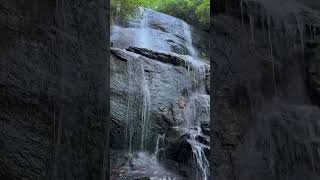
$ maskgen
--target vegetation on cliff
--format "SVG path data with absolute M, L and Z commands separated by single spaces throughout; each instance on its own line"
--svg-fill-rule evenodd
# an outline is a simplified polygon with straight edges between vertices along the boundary
M 209 26 L 210 4 L 210 0 L 111 0 L 111 14 L 113 22 L 117 19 L 118 21 L 122 21 L 134 16 L 136 11 L 140 7 L 150 8 L 155 10 L 161 12 L 171 15 L 184 20 L 190 24 L 198 26 L 204 28 L 208 28 Z

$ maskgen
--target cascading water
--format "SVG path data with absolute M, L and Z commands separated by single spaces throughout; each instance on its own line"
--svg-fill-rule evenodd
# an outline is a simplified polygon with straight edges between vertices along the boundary
M 203 134 L 201 128 L 202 127 L 197 126 L 191 131 L 190 132 L 190 139 L 187 140 L 191 146 L 195 161 L 198 166 L 197 167 L 201 172 L 201 176 L 203 180 L 207 180 L 208 179 L 209 167 L 209 163 L 206 157 L 204 150 L 206 148 L 210 148 L 198 142 L 197 137 L 202 136 L 203 136 Z
M 187 106 L 184 111 L 185 119 L 187 120 L 185 124 L 181 127 L 189 137 L 187 141 L 190 145 L 192 149 L 193 156 L 195 163 L 196 175 L 194 178 L 203 180 L 207 180 L 209 175 L 209 164 L 204 150 L 210 147 L 204 145 L 198 141 L 198 137 L 204 137 L 201 127 L 201 123 L 199 117 L 197 113 L 197 109 L 196 98 L 206 93 L 205 86 L 205 82 L 206 74 L 208 73 L 209 65 L 198 60 L 198 51 L 193 47 L 192 34 L 191 27 L 187 23 L 183 22 L 183 27 L 184 37 L 188 51 L 190 56 L 186 58 L 186 62 L 187 69 L 189 74 L 193 80 L 193 84 L 194 86 L 193 91 L 194 95 L 192 95 Z M 205 111 L 209 119 L 209 111 L 207 106 Z M 206 106 L 210 105 L 206 100 Z
M 132 108 L 135 97 L 134 97 L 129 93 L 128 92 L 127 103 L 127 120 L 126 122 L 127 124 L 125 132 L 125 142 L 127 145 L 129 153 L 130 155 L 132 152 L 132 140 L 134 133 L 134 125 L 132 120 L 134 119 L 132 116 Z M 133 91 L 133 88 L 137 86 L 134 85 L 136 81 L 134 79 L 135 72 L 136 68 L 135 65 L 136 65 L 133 61 L 129 60 L 127 64 L 128 72 L 128 90 L 129 92 Z
M 163 143 L 165 139 L 165 135 L 166 134 L 162 135 L 159 134 L 157 139 L 156 146 L 153 156 L 153 159 L 157 160 L 159 153 L 162 149 L 161 147 L 161 143 Z
M 148 13 L 146 9 L 140 8 L 140 15 L 142 15 L 142 17 L 140 21 L 140 29 L 138 34 L 137 35 L 137 40 L 140 47 L 145 48 L 151 48 L 150 45 L 151 42 L 149 40 L 149 28 Z
M 142 79 L 142 89 L 144 97 L 143 100 L 142 120 L 141 127 L 142 125 L 141 138 L 141 150 L 144 150 L 145 144 L 145 140 L 146 140 L 149 133 L 148 134 L 149 127 L 150 123 L 149 125 L 150 101 L 150 93 L 148 85 L 146 79 L 143 66 L 141 63 Z
M 205 80 L 206 76 L 208 73 L 209 65 L 205 63 L 195 59 L 195 58 L 189 56 L 184 59 L 186 59 L 185 63 L 186 63 L 185 65 L 187 68 L 189 74 L 193 80 L 194 86 L 194 91 L 198 93 L 206 93 L 205 86 Z
M 182 23 L 183 29 L 185 41 L 186 42 L 186 46 L 188 50 L 191 57 L 196 58 L 198 57 L 198 53 L 194 47 L 193 44 L 192 37 L 191 28 L 187 23 L 183 22 Z
M 166 159 L 168 144 L 168 138 L 166 130 L 157 131 L 153 132 L 155 125 L 150 123 L 155 123 L 154 113 L 151 105 L 153 102 L 150 91 L 154 92 L 153 78 L 148 71 L 144 71 L 150 66 L 149 61 L 134 53 L 126 51 L 136 57 L 128 59 L 127 64 L 128 74 L 127 105 L 126 114 L 127 112 L 125 135 L 125 148 L 124 156 L 127 162 L 119 166 L 118 170 L 127 172 L 121 177 L 136 178 L 140 178 L 147 177 L 154 180 L 177 179 L 179 172 L 174 169 L 172 173 L 162 167 L 163 163 L 167 163 Z M 199 106 L 196 101 L 203 98 L 207 100 L 206 78 L 210 70 L 210 66 L 206 63 L 199 59 L 197 49 L 193 46 L 192 31 L 191 26 L 177 18 L 172 21 L 164 21 L 169 23 L 169 25 L 164 23 L 162 27 L 171 26 L 170 22 L 174 22 L 173 27 L 179 27 L 179 29 L 172 31 L 165 31 L 172 34 L 172 36 L 176 36 L 182 44 L 188 51 L 189 55 L 181 55 L 177 54 L 183 61 L 181 67 L 188 69 L 182 71 L 182 76 L 186 78 L 190 85 L 188 88 L 188 104 L 181 113 L 181 116 L 185 115 L 183 124 L 180 124 L 178 128 L 183 130 L 187 136 L 184 142 L 188 144 L 191 160 L 187 167 L 195 170 L 192 179 L 199 180 L 207 180 L 209 175 L 209 164 L 206 157 L 209 147 L 206 143 L 210 140 L 204 133 L 202 129 L 202 124 L 198 110 Z M 130 21 L 129 26 L 126 30 L 134 32 L 134 46 L 154 50 L 161 46 L 161 42 L 158 37 L 151 36 L 156 34 L 153 28 L 154 20 L 153 11 L 140 8 L 139 13 L 141 18 Z M 121 34 L 116 32 L 120 29 L 116 26 L 112 28 L 114 41 L 120 40 L 124 30 L 123 27 Z M 206 108 L 203 112 L 209 120 L 209 101 L 203 101 Z M 165 53 L 173 52 L 169 48 Z M 205 144 L 202 139 L 206 139 Z
M 195 168 L 198 170 L 194 173 L 200 174 L 196 177 L 201 177 L 202 180 L 206 180 L 208 179 L 209 171 L 209 164 L 205 153 L 205 149 L 209 149 L 210 147 L 199 142 L 199 138 L 207 139 L 206 140 L 208 143 L 210 138 L 203 134 L 201 127 L 201 121 L 200 123 L 201 115 L 202 111 L 203 113 L 203 109 L 199 108 L 199 103 L 203 104 L 204 102 L 205 106 L 204 112 L 207 116 L 209 102 L 209 98 L 205 98 L 203 97 L 204 95 L 199 94 L 195 94 L 191 96 L 188 104 L 184 112 L 185 119 L 187 120 L 186 125 L 185 123 L 182 129 L 183 133 L 183 134 L 187 134 L 189 138 L 188 137 L 187 142 L 191 145 L 194 160 L 197 166 Z
M 128 83 L 129 93 L 133 88 L 137 91 L 141 91 L 141 96 L 138 97 L 133 95 L 129 94 L 127 98 L 127 121 L 128 127 L 126 130 L 126 134 L 128 145 L 128 149 L 129 153 L 132 153 L 133 143 L 132 141 L 134 134 L 140 134 L 140 150 L 144 150 L 145 146 L 145 141 L 147 137 L 148 133 L 149 121 L 150 96 L 149 90 L 144 71 L 143 65 L 140 59 L 138 58 L 134 60 L 128 60 L 127 64 L 128 72 Z M 133 109 L 134 103 L 141 101 L 142 98 L 142 107 L 140 111 L 141 113 L 140 115 L 132 114 L 134 113 Z M 137 118 L 141 119 L 142 122 L 134 120 Z M 138 126 L 141 129 L 137 129 Z

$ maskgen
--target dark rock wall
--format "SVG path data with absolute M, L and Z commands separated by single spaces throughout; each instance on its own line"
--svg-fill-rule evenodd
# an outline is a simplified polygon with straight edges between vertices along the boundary
M 108 2 L 104 0 L 92 1 L 74 0 L 70 1 L 56 0 L 36 0 L 24 1 L 16 0 L 12 1 L 0 0 L 0 47 L 1 51 L 0 60 L 0 125 L 0 178 L 13 180 L 20 179 L 26 180 L 61 179 L 108 179 L 107 169 L 109 169 L 107 152 L 108 142 L 108 124 L 107 120 L 109 107 L 107 95 L 108 75 L 108 30 Z
M 262 16 L 271 12 L 261 10 L 267 5 L 259 2 L 273 2 L 271 1 L 241 1 L 249 3 L 244 3 L 241 11 L 240 1 L 236 0 L 219 1 L 213 4 L 211 18 L 211 65 L 212 93 L 211 144 L 211 179 L 226 180 L 302 179 L 306 177 L 310 179 L 320 179 L 319 165 L 320 161 L 318 150 L 320 146 L 319 141 L 313 141 L 319 137 L 320 111 L 318 105 L 319 101 L 315 98 L 319 97 L 318 84 L 319 75 L 317 46 L 319 34 L 318 29 L 320 22 L 316 15 L 306 12 L 300 16 L 304 19 L 303 48 L 301 42 L 301 38 L 294 14 L 289 14 L 290 20 L 278 19 L 277 14 L 272 14 L 269 20 L 270 24 L 268 29 L 268 18 Z M 284 21 L 292 25 L 292 29 L 285 31 L 278 29 Z M 312 25 L 315 30 L 311 35 L 308 29 L 310 25 L 309 20 L 313 21 Z M 315 7 L 313 12 L 320 12 Z M 299 2 L 304 4 L 304 0 Z
M 107 96 L 108 76 L 108 23 L 108 2 L 103 0 L 93 1 L 74 0 L 70 1 L 36 0 L 22 1 L 18 0 L 10 1 L 0 0 L 0 91 L 0 179 L 14 180 L 19 179 L 108 179 L 108 124 L 107 120 L 109 105 Z M 257 25 L 253 27 L 255 33 L 253 42 L 248 16 L 244 16 L 244 26 L 241 22 L 241 12 L 238 0 L 216 0 L 212 3 L 211 52 L 212 66 L 217 69 L 211 71 L 213 107 L 211 123 L 211 179 L 225 180 L 270 179 L 319 179 L 320 163 L 318 152 L 319 146 L 319 87 L 318 38 L 304 41 L 304 49 L 301 53 L 299 41 L 291 43 L 292 37 L 280 36 L 278 31 L 272 29 L 273 59 L 270 55 L 270 46 L 266 30 Z M 319 3 L 310 0 L 306 1 L 299 0 L 318 12 Z M 319 37 L 319 26 L 316 26 L 313 36 Z M 305 31 L 306 37 L 311 36 Z
M 317 39 L 308 41 L 306 45 L 307 50 L 305 54 L 306 62 L 306 80 L 308 91 L 308 93 L 311 99 L 311 102 L 315 105 L 320 105 L 320 52 L 320 41 L 319 36 Z

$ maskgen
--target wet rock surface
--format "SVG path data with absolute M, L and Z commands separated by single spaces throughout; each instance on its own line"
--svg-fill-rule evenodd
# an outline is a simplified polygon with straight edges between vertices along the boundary
M 13 180 L 37 180 L 50 179 L 54 180 L 71 179 L 85 180 L 90 179 L 100 179 L 108 174 L 108 164 L 104 164 L 108 159 L 105 145 L 108 141 L 106 110 L 107 104 L 107 84 L 106 77 L 107 71 L 106 60 L 108 56 L 105 51 L 106 37 L 105 33 L 108 29 L 105 22 L 108 12 L 103 8 L 107 3 L 99 0 L 94 2 L 80 1 L 36 1 L 0 1 L 0 47 L 1 51 L 0 60 L 0 158 L 0 179 Z
M 142 166 L 130 163 L 128 159 L 122 161 L 130 164 L 117 164 L 118 160 L 114 158 L 113 168 L 116 174 L 118 172 L 125 173 L 121 176 L 115 175 L 119 178 L 153 178 L 196 179 L 203 179 L 202 175 L 196 174 L 195 171 L 207 171 L 208 164 L 204 164 L 203 170 L 197 168 L 197 162 L 194 161 L 194 153 L 198 153 L 199 164 L 204 163 L 205 156 L 209 155 L 209 138 L 208 134 L 210 131 L 208 127 L 209 122 L 210 100 L 208 93 L 207 83 L 210 70 L 210 65 L 204 61 L 199 61 L 189 56 L 171 52 L 135 47 L 130 47 L 126 49 L 111 48 L 111 116 L 113 123 L 113 127 L 111 133 L 111 146 L 115 153 L 127 150 L 122 154 L 129 154 L 135 162 L 142 162 Z M 144 119 L 142 115 L 146 101 L 143 101 L 146 93 L 143 89 L 147 89 L 150 96 L 148 103 L 148 131 L 143 131 L 146 135 L 145 146 L 146 152 L 139 151 L 141 143 L 141 139 Z M 147 158 L 141 158 L 140 153 L 148 153 L 154 156 Z M 163 171 L 174 171 L 166 175 Z M 157 169 L 152 169 L 154 163 L 156 163 Z M 158 171 L 165 177 L 159 177 Z M 131 138 L 126 136 L 132 132 Z M 202 130 L 206 132 L 206 135 L 202 134 Z M 130 155 L 130 149 L 134 152 Z M 180 159 L 174 158 L 180 155 Z M 152 161 L 153 165 L 147 164 Z
M 134 111 L 135 118 L 140 118 L 141 104 L 142 95 L 140 86 L 141 86 L 142 81 L 138 78 L 135 83 L 135 88 L 128 88 L 128 80 L 133 80 L 128 78 L 127 61 L 120 60 L 119 57 L 114 55 L 116 52 L 127 56 L 127 60 L 135 60 L 135 58 L 142 60 L 135 63 L 141 63 L 140 65 L 143 69 L 135 74 L 135 76 L 141 75 L 143 70 L 145 74 L 150 92 L 151 98 L 151 117 L 150 121 L 154 121 L 157 125 L 158 118 L 161 117 L 162 110 L 170 106 L 172 102 L 175 102 L 180 95 L 181 97 L 183 92 L 191 91 L 192 83 L 187 74 L 185 68 L 177 67 L 167 64 L 162 63 L 159 61 L 147 58 L 143 56 L 125 50 L 117 49 L 112 49 L 111 52 L 111 90 L 112 118 L 116 121 L 124 123 L 127 118 L 127 99 L 129 95 L 133 95 L 137 97 L 135 103 L 132 107 L 131 111 Z M 160 126 L 155 128 L 163 129 L 165 126 L 165 122 L 159 121 Z M 116 137 L 115 140 L 120 141 Z
M 317 129 L 320 118 L 319 114 L 317 84 L 317 47 L 319 32 L 319 10 L 314 2 L 314 6 L 310 6 L 311 1 L 267 1 L 261 0 L 243 1 L 231 0 L 224 3 L 219 1 L 215 9 L 215 15 L 212 19 L 212 29 L 211 46 L 213 50 L 211 59 L 215 65 L 211 71 L 214 100 L 214 119 L 211 125 L 211 146 L 210 161 L 211 173 L 214 179 L 224 180 L 271 179 L 302 179 L 303 175 L 312 179 L 319 179 L 320 169 L 314 164 L 319 164 L 319 156 L 317 152 L 320 144 L 310 139 L 319 139 L 319 134 L 313 132 Z
M 169 52 L 173 52 L 181 54 L 188 55 L 190 51 L 187 46 L 186 31 L 192 31 L 192 39 L 195 39 L 192 43 L 199 53 L 201 57 L 208 59 L 208 53 L 207 53 L 209 49 L 208 44 L 209 44 L 208 40 L 209 34 L 203 31 L 194 29 L 185 29 L 189 26 L 185 22 L 180 19 L 158 12 L 148 9 L 141 9 L 141 11 L 136 19 L 130 20 L 125 23 L 126 24 L 120 26 L 116 25 L 112 26 L 111 31 L 111 41 L 114 47 L 124 49 L 131 47 L 139 47 L 143 48 L 147 45 L 149 50 L 160 50 Z M 147 38 L 148 44 L 143 43 Z
M 143 70 L 146 78 L 151 97 L 150 107 L 151 115 L 150 121 L 154 121 L 154 128 L 159 132 L 171 127 L 179 125 L 185 122 L 185 115 L 183 114 L 189 100 L 188 100 L 193 88 L 193 74 L 191 70 L 189 72 L 186 66 L 190 60 L 185 56 L 181 56 L 177 54 L 152 51 L 153 53 L 152 59 L 142 55 L 152 52 L 146 49 L 141 49 L 140 55 L 129 51 L 136 48 L 133 48 L 126 50 L 114 48 L 111 51 L 111 91 L 112 117 L 115 127 L 123 128 L 125 126 L 127 111 L 127 99 L 129 95 L 133 95 L 137 97 L 135 104 L 132 110 L 139 119 L 142 95 L 140 86 L 142 82 L 139 76 L 139 72 L 141 76 Z M 210 108 L 210 103 L 209 96 L 205 94 L 200 94 L 195 96 L 195 101 L 193 101 L 193 106 L 197 107 L 200 121 L 207 122 L 209 121 L 208 111 Z M 133 80 L 128 77 L 127 61 L 133 60 L 142 67 L 141 71 L 135 73 L 136 80 L 134 83 L 137 88 L 128 88 L 128 80 Z M 175 63 L 174 59 L 179 59 L 181 66 Z M 209 68 L 209 65 L 203 64 L 205 68 Z M 163 59 L 169 60 L 165 62 Z M 114 138 L 118 141 L 120 139 Z
M 320 49 L 320 40 L 318 36 L 316 39 L 307 41 L 306 48 L 306 53 L 305 57 L 306 59 L 306 79 L 308 90 L 311 100 L 312 103 L 319 106 L 320 104 L 320 53 L 319 55 Z
M 159 49 L 165 51 L 171 51 L 183 54 L 188 54 L 188 51 L 184 44 L 184 40 L 173 35 L 169 33 L 164 32 L 157 29 L 149 28 L 148 35 L 148 39 L 149 39 L 151 43 L 152 49 L 157 50 Z M 129 47 L 132 46 L 142 47 L 142 44 L 138 38 L 140 33 L 142 33 L 140 27 L 135 27 L 137 28 L 131 27 L 125 27 L 113 26 L 112 31 L 114 35 L 111 36 L 111 38 L 116 40 L 112 41 L 113 47 L 122 48 L 124 49 Z M 145 37 L 148 34 L 144 34 Z
M 141 9 L 140 18 L 130 20 L 120 26 L 112 26 L 111 38 L 113 47 L 111 51 L 111 116 L 113 120 L 113 129 L 111 133 L 111 145 L 113 150 L 118 151 L 126 150 L 125 154 L 130 154 L 134 157 L 139 156 L 139 152 L 152 154 L 153 160 L 149 168 L 132 165 L 127 170 L 127 175 L 133 178 L 162 179 L 170 178 L 207 180 L 209 174 L 207 157 L 209 152 L 209 114 L 210 104 L 209 91 L 210 87 L 209 82 L 210 66 L 207 53 L 203 53 L 209 47 L 205 42 L 206 32 L 199 31 L 195 34 L 195 29 L 180 19 L 147 9 Z M 169 174 L 159 177 L 155 169 L 151 168 L 156 163 L 158 168 L 173 172 L 172 176 Z M 113 168 L 117 171 L 129 165 L 119 166 L 113 163 Z M 139 158 L 144 163 L 150 164 L 149 158 Z M 139 176 L 136 172 L 140 172 L 145 176 Z M 147 168 L 148 173 L 144 172 Z

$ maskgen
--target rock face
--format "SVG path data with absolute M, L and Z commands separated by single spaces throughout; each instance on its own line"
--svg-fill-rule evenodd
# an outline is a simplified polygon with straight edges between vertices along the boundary
M 176 54 L 171 52 L 157 51 L 141 48 L 133 47 L 126 49 L 111 48 L 111 116 L 113 124 L 111 135 L 111 146 L 113 151 L 122 151 L 126 149 L 132 149 L 133 152 L 141 149 L 141 142 L 147 151 L 154 153 L 155 158 L 162 157 L 161 163 L 165 166 L 171 166 L 168 170 L 173 169 L 175 175 L 191 177 L 190 171 L 186 170 L 193 164 L 187 164 L 192 162 L 192 147 L 188 141 L 193 134 L 191 129 L 193 128 L 192 124 L 199 123 L 199 128 L 202 123 L 204 130 L 209 121 L 210 100 L 205 88 L 198 88 L 206 85 L 197 82 L 201 75 L 204 81 L 206 76 L 210 71 L 210 65 L 195 60 L 188 56 Z M 186 159 L 183 161 L 176 160 L 175 156 L 184 156 L 183 152 L 188 152 L 190 160 Z M 208 145 L 209 138 L 197 136 L 199 143 Z M 187 169 L 172 166 L 177 163 L 184 166 Z M 148 119 L 144 119 L 144 113 L 147 109 Z M 113 168 L 117 169 L 117 163 L 113 163 Z M 162 156 L 163 153 L 170 154 L 169 156 Z M 145 120 L 149 123 L 145 125 L 143 122 Z M 198 93 L 195 93 L 195 89 L 199 89 Z M 186 126 L 190 123 L 190 127 Z M 128 175 L 130 177 L 131 170 Z
M 125 25 L 120 26 L 116 25 L 112 26 L 111 31 L 111 40 L 113 47 L 125 49 L 132 46 L 136 47 L 147 48 L 153 50 L 160 50 L 169 52 L 173 52 L 181 54 L 190 54 L 190 50 L 188 46 L 193 45 L 196 49 L 199 56 L 203 56 L 202 52 L 206 54 L 208 51 L 208 42 L 206 42 L 208 35 L 207 33 L 194 29 L 182 20 L 165 14 L 148 9 L 141 11 L 137 19 L 131 20 L 125 23 Z M 193 32 L 192 33 L 192 37 L 186 37 L 186 33 L 189 31 Z M 194 39 L 194 41 L 190 42 L 191 39 Z
M 115 126 L 119 126 L 119 130 L 126 126 L 125 122 L 126 122 L 128 110 L 127 103 L 129 95 L 137 96 L 131 110 L 136 117 L 136 118 L 140 118 L 141 112 L 141 107 L 143 96 L 141 88 L 145 85 L 141 78 L 145 78 L 150 95 L 150 120 L 154 127 L 150 127 L 160 133 L 170 127 L 176 126 L 186 121 L 183 115 L 183 110 L 189 100 L 188 99 L 192 94 L 192 90 L 196 85 L 194 84 L 192 68 L 196 68 L 190 64 L 189 72 L 186 66 L 189 61 L 186 56 L 182 56 L 174 53 L 156 52 L 145 49 L 133 48 L 126 50 L 116 48 L 111 50 L 111 106 L 112 111 L 111 115 Z M 133 72 L 136 78 L 133 83 L 137 88 L 128 88 L 128 82 L 133 80 L 129 77 L 130 71 L 128 68 L 128 61 L 132 61 L 140 67 L 139 71 Z M 119 139 L 113 139 L 117 142 L 111 143 L 112 145 L 123 144 Z M 203 95 L 203 98 L 197 98 L 201 100 L 208 102 L 208 96 Z M 209 72 L 209 65 L 202 63 L 203 67 Z M 201 102 L 197 102 L 197 107 L 205 106 Z M 205 116 L 203 121 L 208 121 L 208 116 Z M 140 54 L 129 52 L 134 50 Z M 172 62 L 168 61 L 170 57 Z M 206 105 L 209 106 L 210 102 Z M 148 56 L 153 58 L 148 58 Z
M 213 8 L 211 45 L 212 49 L 211 60 L 214 65 L 211 71 L 214 105 L 213 113 L 214 119 L 211 124 L 211 144 L 210 163 L 212 178 L 221 180 L 274 179 L 280 180 L 285 179 L 301 179 L 305 177 L 312 179 L 320 179 L 319 167 L 320 161 L 318 151 L 320 144 L 316 139 L 320 138 L 318 131 L 320 120 L 318 95 L 319 97 L 318 84 L 317 52 L 319 37 L 319 3 L 308 1 L 274 1 L 254 0 L 248 1 L 228 0 L 223 2 L 217 0 L 217 5 Z
M 307 41 L 306 48 L 306 52 L 305 56 L 306 60 L 306 78 L 308 90 L 311 100 L 312 103 L 319 106 L 320 104 L 320 53 L 319 55 L 320 49 L 320 40 L 318 36 L 316 39 L 314 39 Z
M 0 14 L 0 47 L 1 51 L 0 60 L 0 125 L 0 179 L 13 180 L 37 180 L 50 179 L 54 180 L 71 179 L 85 180 L 90 179 L 106 179 L 108 175 L 108 158 L 106 154 L 108 139 L 108 122 L 106 122 L 108 103 L 106 87 L 109 82 L 106 81 L 107 67 L 106 60 L 108 56 L 105 50 L 107 26 L 105 17 L 109 16 L 104 7 L 108 4 L 101 0 L 89 2 L 85 1 L 35 1 L 1 1 Z

